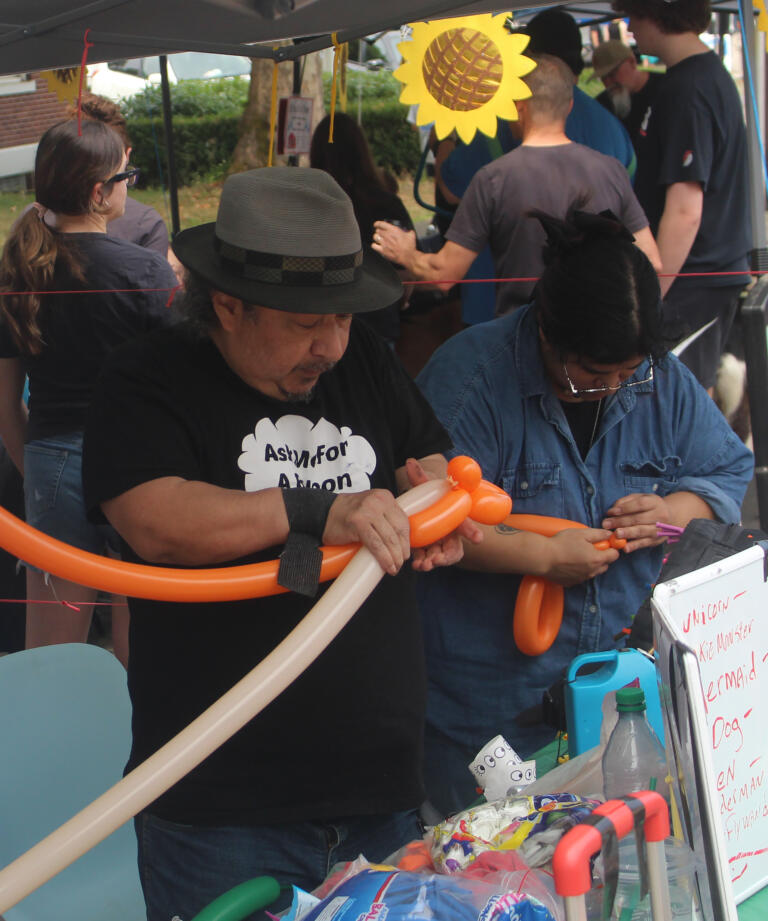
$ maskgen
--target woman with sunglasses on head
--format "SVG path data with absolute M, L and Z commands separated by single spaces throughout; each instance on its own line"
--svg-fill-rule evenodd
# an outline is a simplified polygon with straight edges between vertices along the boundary
M 35 162 L 36 203 L 14 224 L 0 257 L 0 436 L 24 479 L 27 523 L 69 544 L 100 554 L 119 545 L 108 527 L 92 524 L 86 519 L 80 479 L 82 432 L 96 380 L 108 353 L 123 342 L 170 321 L 169 292 L 178 282 L 167 261 L 156 253 L 107 234 L 108 223 L 124 213 L 128 186 L 133 184 L 139 171 L 130 167 L 121 138 L 105 124 L 85 119 L 79 127 L 75 119 L 52 126 L 40 139 Z M 26 647 L 87 640 L 95 591 L 27 568 Z M 127 613 L 113 618 L 113 640 L 118 658 L 127 662 Z M 22 395 L 27 374 L 30 388 L 29 413 Z M 60 601 L 85 602 L 79 609 L 50 603 Z
M 588 527 L 564 530 L 550 538 L 505 527 L 485 527 L 483 544 L 466 547 L 462 566 L 419 577 L 419 600 L 424 623 L 429 683 L 426 746 L 427 794 L 444 814 L 472 802 L 475 782 L 466 768 L 480 749 L 499 732 L 525 758 L 553 739 L 555 731 L 530 712 L 576 655 L 613 648 L 660 572 L 665 538 L 656 528 L 657 521 L 684 527 L 693 517 L 739 522 L 742 500 L 754 466 L 751 452 L 738 440 L 709 396 L 677 358 L 667 353 L 657 274 L 624 227 L 608 212 L 598 215 L 573 211 L 565 222 L 537 213 L 546 231 L 545 268 L 530 304 L 511 314 L 458 333 L 435 353 L 417 380 L 455 444 L 452 452 L 477 458 L 485 477 L 503 487 L 513 498 L 513 511 L 576 521 Z M 525 655 L 513 640 L 512 617 L 522 574 L 541 576 L 566 587 L 562 628 L 550 649 L 537 657 Z M 627 541 L 624 549 L 597 549 L 595 544 L 614 535 Z

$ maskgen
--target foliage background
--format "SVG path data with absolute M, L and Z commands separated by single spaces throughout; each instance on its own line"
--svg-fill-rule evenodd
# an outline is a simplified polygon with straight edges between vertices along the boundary
M 171 105 L 174 133 L 174 145 L 179 185 L 216 181 L 227 175 L 231 155 L 237 142 L 241 116 L 248 96 L 248 81 L 240 77 L 230 80 L 205 81 L 189 80 L 180 82 L 171 88 Z M 397 102 L 401 85 L 389 72 L 349 71 L 347 77 L 347 112 L 355 118 L 359 114 L 375 160 L 378 165 L 398 175 L 415 171 L 419 158 L 418 134 L 407 120 L 408 108 Z M 159 186 L 164 184 L 167 173 L 160 87 L 151 87 L 121 104 L 135 152 L 133 160 L 142 170 L 141 185 Z M 330 74 L 325 79 L 325 109 L 330 107 Z

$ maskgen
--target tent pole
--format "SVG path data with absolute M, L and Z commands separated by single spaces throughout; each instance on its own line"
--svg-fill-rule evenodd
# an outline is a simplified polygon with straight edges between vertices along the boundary
M 747 376 L 747 384 L 755 461 L 755 479 L 760 527 L 764 530 L 768 530 L 768 418 L 764 411 L 766 396 L 768 392 L 768 352 L 766 348 L 766 301 L 768 297 L 768 276 L 763 275 L 749 291 L 741 308 L 741 321 Z
M 160 69 L 164 130 L 167 155 L 168 175 L 172 228 L 171 236 L 172 240 L 180 230 L 178 191 L 173 134 L 171 103 L 167 66 L 167 55 L 160 55 L 159 59 Z
M 749 183 L 752 194 L 751 222 L 753 247 L 752 252 L 752 270 L 768 270 L 768 251 L 766 251 L 766 229 L 765 225 L 766 195 L 764 167 L 759 138 L 759 124 L 755 118 L 755 108 L 759 103 L 755 96 L 756 88 L 754 84 L 756 73 L 754 62 L 759 52 L 753 11 L 751 1 L 748 5 L 740 0 L 742 31 L 742 51 L 744 59 L 744 85 L 748 148 Z

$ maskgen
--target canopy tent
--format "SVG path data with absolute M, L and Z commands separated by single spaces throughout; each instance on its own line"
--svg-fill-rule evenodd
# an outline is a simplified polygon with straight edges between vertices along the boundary
M 512 0 L 500 5 L 488 0 L 386 0 L 358 0 L 357 4 L 343 0 L 89 0 L 2 0 L 0 30 L 0 75 L 80 65 L 87 31 L 89 63 L 178 51 L 204 51 L 291 60 L 333 44 L 333 32 L 340 42 L 399 27 L 402 23 L 512 9 L 523 19 L 542 6 L 565 5 L 582 24 L 613 19 L 609 0 L 573 0 L 562 3 L 543 0 Z M 754 9 L 748 0 L 714 0 L 715 10 L 739 15 L 744 39 L 746 108 L 749 142 L 749 164 L 754 206 L 752 210 L 753 268 L 768 269 L 765 222 L 765 154 L 760 137 L 764 68 L 755 65 L 765 60 L 763 36 L 756 33 Z M 758 495 L 762 525 L 768 528 L 768 420 L 753 412 L 753 430 L 758 468 Z M 762 348 L 758 392 L 768 395 L 768 368 Z M 169 127 L 169 87 L 164 74 L 164 106 Z M 170 162 L 173 158 L 171 131 L 167 130 Z
M 86 28 L 92 45 L 88 57 L 89 63 L 178 51 L 208 51 L 287 60 L 332 44 L 331 33 L 337 32 L 340 41 L 368 35 L 414 21 L 492 11 L 529 10 L 554 4 L 545 0 L 511 0 L 506 5 L 483 0 L 466 3 L 456 0 L 361 0 L 355 4 L 342 0 L 92 0 L 88 2 L 65 0 L 3 0 L 0 13 L 0 74 L 13 74 L 25 71 L 77 66 L 81 60 Z M 608 2 L 592 3 L 587 0 L 570 8 L 580 18 L 610 19 L 613 15 Z M 736 0 L 728 0 L 715 6 L 735 13 Z M 302 38 L 300 45 L 273 47 L 272 43 Z
M 99 0 L 74 3 L 68 0 L 3 0 L 0 27 L 0 75 L 32 70 L 76 66 L 81 62 L 85 29 L 89 29 L 88 40 L 95 43 L 88 56 L 89 63 L 175 51 L 205 51 L 274 58 L 282 61 L 330 45 L 333 31 L 342 41 L 398 27 L 405 22 L 491 11 L 495 5 L 487 0 L 465 3 L 454 0 L 389 0 L 386 4 L 373 0 L 349 4 L 346 0 Z M 292 39 L 308 39 L 299 45 L 273 48 L 272 43 Z M 511 6 L 495 6 L 503 12 Z M 255 48 L 253 43 L 271 43 Z M 526 6 L 545 5 L 535 1 Z

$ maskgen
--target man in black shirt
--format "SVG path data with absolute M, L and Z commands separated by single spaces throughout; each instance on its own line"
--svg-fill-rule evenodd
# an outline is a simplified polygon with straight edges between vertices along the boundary
M 137 818 L 140 869 L 150 921 L 190 918 L 227 888 L 264 873 L 308 889 L 319 885 L 333 863 L 363 854 L 377 861 L 420 834 L 417 809 L 423 798 L 421 774 L 425 682 L 420 630 L 410 587 L 408 521 L 392 495 L 429 476 L 442 476 L 450 440 L 383 340 L 351 315 L 396 301 L 401 287 L 395 273 L 375 254 L 363 254 L 352 204 L 331 177 L 319 170 L 272 168 L 231 176 L 223 189 L 217 222 L 181 232 L 173 245 L 189 274 L 182 309 L 186 322 L 114 354 L 97 394 L 86 434 L 84 481 L 88 508 L 102 511 L 124 540 L 125 559 L 190 567 L 281 559 L 279 582 L 295 591 L 254 601 L 180 604 L 131 599 L 129 684 L 133 705 L 133 741 L 128 770 L 145 760 L 268 655 L 306 615 L 317 587 L 300 567 L 314 545 L 360 542 L 371 551 L 387 574 L 343 631 L 282 695 Z M 456 535 L 413 556 L 413 568 L 424 570 L 460 559 L 460 539 Z M 470 524 L 462 532 L 480 539 Z
M 612 39 L 599 45 L 593 53 L 592 65 L 595 75 L 600 78 L 606 87 L 605 91 L 598 96 L 597 100 L 616 115 L 625 126 L 636 150 L 645 117 L 652 103 L 663 75 L 658 73 L 639 69 L 633 50 L 620 41 Z
M 707 28 L 711 14 L 708 0 L 614 0 L 614 9 L 629 17 L 629 26 L 641 52 L 658 56 L 668 67 L 638 141 L 638 169 L 634 188 L 655 235 L 662 260 L 661 290 L 669 317 L 681 321 L 681 336 L 705 330 L 680 356 L 710 393 L 718 363 L 734 315 L 740 291 L 748 281 L 748 253 L 751 248 L 746 137 L 739 96 L 735 84 L 716 55 L 697 36 Z

